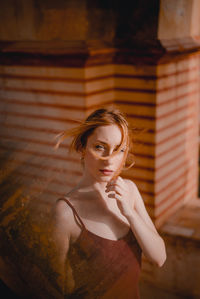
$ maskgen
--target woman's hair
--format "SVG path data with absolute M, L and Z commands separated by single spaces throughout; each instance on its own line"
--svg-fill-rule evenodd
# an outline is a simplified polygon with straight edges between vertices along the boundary
M 116 152 L 113 152 L 111 156 L 117 153 L 125 146 L 125 150 L 124 154 L 123 165 L 125 165 L 128 156 L 133 156 L 132 149 L 133 151 L 133 142 L 132 131 L 129 127 L 128 123 L 123 113 L 117 109 L 112 107 L 113 108 L 103 108 L 96 110 L 89 115 L 86 119 L 77 126 L 56 136 L 59 138 L 55 148 L 58 148 L 60 144 L 65 138 L 69 137 L 73 137 L 70 147 L 70 150 L 74 150 L 77 152 L 82 153 L 86 146 L 88 138 L 94 131 L 97 128 L 101 126 L 113 125 L 117 125 L 120 129 L 122 133 L 122 139 L 120 144 Z M 108 157 L 98 157 L 103 160 L 110 158 Z M 133 162 L 127 167 L 130 168 L 135 163 Z

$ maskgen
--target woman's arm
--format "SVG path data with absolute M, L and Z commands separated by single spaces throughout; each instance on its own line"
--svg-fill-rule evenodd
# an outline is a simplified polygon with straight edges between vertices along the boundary
M 115 191 L 115 197 L 117 201 L 118 206 L 122 214 L 126 217 L 130 224 L 130 226 L 144 254 L 150 261 L 156 264 L 160 267 L 163 265 L 166 259 L 166 254 L 165 245 L 163 240 L 158 233 L 152 221 L 147 212 L 145 207 L 141 196 L 136 185 L 132 181 L 128 180 L 124 180 L 119 176 L 115 181 L 108 184 L 108 191 Z
M 158 233 L 150 217 L 147 212 L 142 198 L 140 194 L 136 185 L 132 181 L 128 181 L 132 190 L 135 199 L 134 204 L 135 207 L 127 217 L 129 221 L 131 227 L 142 249 L 144 254 L 151 262 L 156 263 L 160 267 L 163 265 L 166 259 L 166 254 L 165 245 L 163 240 Z
M 71 215 L 71 211 L 67 207 L 66 203 L 62 200 L 58 200 L 52 210 L 51 220 L 51 224 L 49 227 L 49 236 L 51 245 L 50 252 L 51 252 L 50 257 L 50 265 L 54 274 L 55 278 L 55 282 L 57 285 L 62 295 L 64 294 L 68 294 L 72 291 L 74 287 L 74 282 L 71 267 L 67 258 L 67 254 L 69 249 L 70 239 Z

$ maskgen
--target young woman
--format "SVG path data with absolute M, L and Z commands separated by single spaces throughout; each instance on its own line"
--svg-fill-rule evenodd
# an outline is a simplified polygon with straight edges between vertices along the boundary
M 57 283 L 64 298 L 119 298 L 134 299 L 139 297 L 138 286 L 141 263 L 141 252 L 151 261 L 160 267 L 165 263 L 166 255 L 164 241 L 159 235 L 145 208 L 143 201 L 136 185 L 130 180 L 121 178 L 120 173 L 126 165 L 126 161 L 133 147 L 130 131 L 126 120 L 120 111 L 111 108 L 95 110 L 82 124 L 71 131 L 66 133 L 61 137 L 60 142 L 69 135 L 73 135 L 72 147 L 80 154 L 83 167 L 83 175 L 78 184 L 63 198 L 57 200 L 53 213 L 53 237 L 55 246 L 54 263 L 54 268 L 57 274 Z

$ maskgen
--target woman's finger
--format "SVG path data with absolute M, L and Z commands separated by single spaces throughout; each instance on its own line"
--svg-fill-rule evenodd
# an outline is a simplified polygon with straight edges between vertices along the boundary
M 122 191 L 120 187 L 115 185 L 116 186 L 111 186 L 109 187 L 105 190 L 107 193 L 113 191 L 121 195 L 122 193 Z
M 112 183 L 111 183 L 105 187 L 108 188 L 109 188 L 114 186 L 115 188 L 115 186 L 121 188 L 123 188 L 123 184 L 120 184 L 116 182 Z
M 118 199 L 116 200 L 121 201 L 121 195 L 120 195 L 116 193 L 115 195 L 115 199 Z

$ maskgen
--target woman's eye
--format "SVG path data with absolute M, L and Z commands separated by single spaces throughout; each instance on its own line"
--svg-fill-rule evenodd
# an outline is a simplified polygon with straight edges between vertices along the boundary
M 120 152 L 125 152 L 125 149 L 121 149 Z M 117 149 L 114 150 L 117 151 Z
M 95 147 L 96 149 L 100 149 L 100 150 L 105 148 L 101 145 L 96 145 Z

